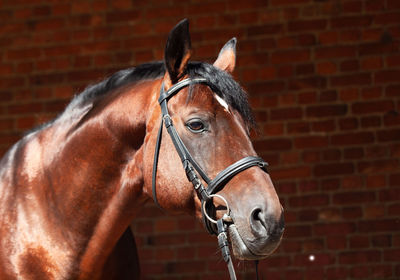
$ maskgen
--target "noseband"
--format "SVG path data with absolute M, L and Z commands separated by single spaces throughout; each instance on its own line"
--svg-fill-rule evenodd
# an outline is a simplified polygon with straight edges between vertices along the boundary
M 201 201 L 201 205 L 202 215 L 205 226 L 209 233 L 218 235 L 218 242 L 221 249 L 224 259 L 228 264 L 229 272 L 232 279 L 236 279 L 235 274 L 230 256 L 226 232 L 227 230 L 227 223 L 233 223 L 230 216 L 228 202 L 222 197 L 216 193 L 221 191 L 229 180 L 239 173 L 253 166 L 257 166 L 266 172 L 268 164 L 258 157 L 252 156 L 245 157 L 232 164 L 218 174 L 214 179 L 210 179 L 205 172 L 195 160 L 187 149 L 174 126 L 168 110 L 167 101 L 185 87 L 195 84 L 203 84 L 208 86 L 214 91 L 218 91 L 217 87 L 204 78 L 188 78 L 175 84 L 165 92 L 164 84 L 162 84 L 158 101 L 161 107 L 161 111 L 162 115 L 160 127 L 158 132 L 155 150 L 152 177 L 152 192 L 155 203 L 161 208 L 157 200 L 156 187 L 156 179 L 158 160 L 162 135 L 163 125 L 164 123 L 176 150 L 181 160 L 188 179 L 193 185 Z M 219 197 L 226 205 L 227 211 L 222 218 L 217 221 L 214 219 L 215 215 L 215 208 L 212 202 L 213 197 Z M 207 189 L 199 177 L 200 176 L 207 185 Z

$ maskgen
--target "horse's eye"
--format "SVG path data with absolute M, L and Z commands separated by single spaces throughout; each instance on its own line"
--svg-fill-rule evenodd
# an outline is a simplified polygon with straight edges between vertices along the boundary
M 186 125 L 189 130 L 195 133 L 200 133 L 204 131 L 205 130 L 205 126 L 203 122 L 201 120 L 195 119 L 197 120 L 192 120 L 187 123 Z

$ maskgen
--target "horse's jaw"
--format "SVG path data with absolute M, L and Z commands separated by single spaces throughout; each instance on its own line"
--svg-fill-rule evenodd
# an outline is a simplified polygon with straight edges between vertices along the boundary
M 242 238 L 237 228 L 233 223 L 228 228 L 228 230 L 230 241 L 235 258 L 242 260 L 258 260 L 266 258 L 272 254 L 280 244 L 281 239 L 266 246 L 265 246 L 261 252 L 255 252 L 251 251 Z

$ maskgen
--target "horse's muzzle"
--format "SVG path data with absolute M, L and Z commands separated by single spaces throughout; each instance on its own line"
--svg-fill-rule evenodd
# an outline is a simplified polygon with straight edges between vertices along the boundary
M 251 234 L 240 234 L 238 230 L 234 224 L 229 226 L 229 233 L 233 251 L 236 258 L 244 260 L 253 260 L 266 258 L 274 252 L 280 243 L 284 230 L 284 222 L 283 209 L 278 220 L 274 219 L 265 211 L 263 211 L 262 207 L 255 207 L 251 213 L 249 219 L 249 227 L 251 231 Z

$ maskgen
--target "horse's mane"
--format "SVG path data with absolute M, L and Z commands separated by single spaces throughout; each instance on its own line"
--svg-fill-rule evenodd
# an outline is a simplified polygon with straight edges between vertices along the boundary
M 136 83 L 140 81 L 161 78 L 165 73 L 165 67 L 163 62 L 154 62 L 144 64 L 134 67 L 118 71 L 102 81 L 96 84 L 90 85 L 79 94 L 75 96 L 65 110 L 59 117 L 64 117 L 67 115 L 74 115 L 74 111 L 78 113 L 84 108 L 91 105 L 104 96 L 113 91 L 121 87 Z M 250 126 L 254 126 L 254 121 L 247 97 L 246 93 L 236 81 L 227 73 L 218 69 L 210 64 L 202 62 L 189 62 L 186 70 L 189 77 L 201 77 L 206 79 L 217 88 L 216 93 L 241 114 L 246 123 Z M 33 131 L 39 130 L 51 124 L 54 120 L 49 123 L 42 125 Z

